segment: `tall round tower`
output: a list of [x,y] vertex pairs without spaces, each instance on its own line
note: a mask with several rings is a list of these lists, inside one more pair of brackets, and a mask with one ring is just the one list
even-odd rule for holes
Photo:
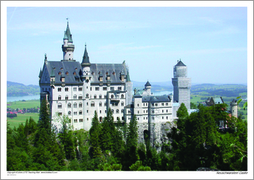
[[231,103],[230,104],[230,109],[232,116],[236,117],[237,119],[238,115],[238,107],[237,100],[233,99]]
[[190,95],[191,79],[187,77],[187,66],[180,60],[178,60],[176,65],[175,65],[173,70],[174,74],[174,78],[172,78],[172,83],[174,88],[174,92],[173,98],[174,102],[178,102],[179,104],[184,103],[187,109],[189,110],[190,108]]

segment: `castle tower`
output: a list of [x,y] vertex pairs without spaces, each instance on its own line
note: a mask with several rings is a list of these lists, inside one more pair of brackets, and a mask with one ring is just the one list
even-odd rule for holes
[[188,111],[190,108],[190,95],[191,79],[187,77],[187,67],[180,59],[175,66],[173,71],[174,73],[174,78],[172,78],[172,82],[174,89],[173,101],[179,103],[179,105],[182,103],[184,103]]
[[126,97],[126,105],[128,105],[132,103],[132,92],[133,84],[130,79],[129,70],[130,69],[126,68],[127,69],[126,82],[126,92],[127,90]]
[[72,34],[71,34],[69,26],[69,22],[67,20],[67,27],[65,32],[64,33],[63,43],[62,47],[63,55],[63,60],[73,60],[73,57],[74,47],[75,49],[72,38]]
[[151,85],[149,81],[147,81],[145,85],[145,89],[147,93],[147,95],[151,95]]
[[234,100],[234,98],[230,104],[230,109],[232,116],[236,117],[237,119],[238,117],[238,107],[237,100]]
[[90,75],[90,66],[91,66],[87,50],[86,46],[85,44],[85,49],[82,62],[81,64],[83,72],[83,75]]

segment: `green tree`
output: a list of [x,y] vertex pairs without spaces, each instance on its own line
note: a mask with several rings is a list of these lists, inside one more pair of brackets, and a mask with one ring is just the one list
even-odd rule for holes
[[101,129],[98,119],[97,113],[96,110],[93,118],[92,121],[92,127],[91,127],[89,132],[90,134],[90,142],[89,140],[91,148],[90,151],[91,149],[91,155],[93,158],[100,157],[102,153],[100,147],[99,137],[101,132]]

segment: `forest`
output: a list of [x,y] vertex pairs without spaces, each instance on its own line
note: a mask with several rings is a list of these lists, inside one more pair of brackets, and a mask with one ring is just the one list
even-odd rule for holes
[[[7,123],[7,171],[193,171],[204,168],[211,170],[230,171],[247,171],[247,161],[248,157],[247,148],[247,121],[244,121],[240,118],[229,117],[226,111],[226,104],[220,104],[209,107],[198,105],[198,111],[189,115],[183,103],[177,112],[178,119],[174,122],[175,124],[167,135],[169,139],[169,143],[161,144],[162,148],[159,152],[151,146],[149,140],[142,144],[138,144],[137,121],[135,117],[131,120],[129,124],[114,123],[111,110],[109,110],[106,116],[100,124],[96,111],[92,121],[92,126],[89,131],[79,130],[73,131],[67,116],[62,116],[62,127],[60,133],[55,133],[55,129],[51,127],[51,121],[45,100],[41,104],[40,118],[37,124],[32,118],[26,120],[26,124],[20,124],[18,128],[10,128]],[[218,126],[219,120],[225,120],[228,127],[220,130]]]

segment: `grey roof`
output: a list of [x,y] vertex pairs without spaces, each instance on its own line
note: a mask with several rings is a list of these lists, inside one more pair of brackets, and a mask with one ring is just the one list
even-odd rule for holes
[[148,80],[145,85],[146,86],[151,86],[151,85]]
[[85,44],[85,49],[82,62],[82,65],[90,65],[89,57],[88,54],[87,49]]
[[51,74],[53,73],[55,76],[55,84],[61,84],[61,77],[65,77],[65,84],[82,84],[82,82],[80,78],[81,72],[82,74],[82,69],[80,63],[75,61],[47,61],[46,66],[48,73]]
[[103,83],[107,83],[107,81],[106,77],[109,76],[110,76],[110,79],[111,83],[123,83],[125,82],[121,81],[121,72],[125,74],[127,74],[127,70],[125,65],[123,64],[91,64],[90,68],[90,72],[92,73],[91,83],[100,83],[99,79],[99,75],[100,77],[102,74]]
[[142,102],[171,102],[171,97],[166,95],[162,95],[164,96],[143,96],[142,98]]
[[186,66],[181,60],[179,61],[178,62],[175,66]]

